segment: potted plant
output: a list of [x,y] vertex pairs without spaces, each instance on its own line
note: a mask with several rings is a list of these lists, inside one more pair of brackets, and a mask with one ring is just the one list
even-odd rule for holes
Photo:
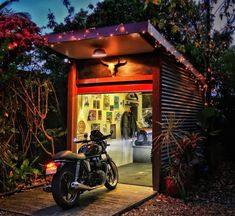
[[191,133],[184,131],[180,129],[181,121],[177,120],[174,113],[169,113],[166,119],[165,123],[158,123],[162,126],[162,131],[154,142],[156,142],[154,145],[153,152],[157,148],[166,148],[168,156],[168,158],[165,170],[166,175],[165,178],[165,191],[167,195],[174,196],[180,196],[185,197],[186,193],[186,188],[190,182],[191,178],[193,174],[192,170],[194,165],[200,162],[199,158],[203,156],[198,150],[198,143],[204,138],[198,133]]
[[184,197],[186,196],[186,190],[191,186],[194,176],[194,168],[200,164],[204,161],[204,156],[200,150],[201,150],[200,145],[199,145],[204,138],[203,136],[202,136],[198,133],[193,132],[191,133],[186,134],[178,141],[180,148],[177,145],[171,157],[171,171],[170,176],[174,176],[176,182],[178,187],[178,190],[181,196]]

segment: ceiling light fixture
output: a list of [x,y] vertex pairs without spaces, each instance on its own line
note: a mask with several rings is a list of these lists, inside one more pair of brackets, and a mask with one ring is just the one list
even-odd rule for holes
[[107,55],[104,49],[100,48],[98,48],[94,50],[92,56],[92,57],[99,58],[107,56]]

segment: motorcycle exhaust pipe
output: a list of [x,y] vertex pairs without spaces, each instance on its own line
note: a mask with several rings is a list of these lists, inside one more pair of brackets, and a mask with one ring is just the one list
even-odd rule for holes
[[83,183],[76,182],[72,182],[71,185],[72,188],[79,190],[92,190],[102,186],[102,185],[97,186],[93,187],[91,187],[87,185],[81,184]]
[[51,185],[44,185],[43,187],[43,191],[47,192],[51,192]]

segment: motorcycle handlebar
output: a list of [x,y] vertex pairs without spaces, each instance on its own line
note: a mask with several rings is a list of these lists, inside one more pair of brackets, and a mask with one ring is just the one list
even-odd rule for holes
[[74,143],[88,143],[92,141],[97,141],[95,142],[100,141],[101,141],[105,140],[113,135],[111,134],[107,135],[104,135],[102,138],[98,139],[84,140],[74,141]]

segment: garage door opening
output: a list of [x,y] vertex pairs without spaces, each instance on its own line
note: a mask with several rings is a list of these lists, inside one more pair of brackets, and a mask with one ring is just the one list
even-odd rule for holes
[[[148,92],[140,92],[132,93],[124,92],[126,93],[98,94],[89,94],[77,95],[77,128],[76,133],[78,139],[82,139],[84,135],[81,131],[85,131],[89,135],[92,130],[99,130],[104,134],[108,134],[112,131],[112,137],[107,141],[111,145],[106,149],[118,167],[119,173],[119,182],[122,183],[147,186],[152,186],[152,167],[150,158],[152,145],[152,93]],[[85,127],[81,130],[79,127]]]

